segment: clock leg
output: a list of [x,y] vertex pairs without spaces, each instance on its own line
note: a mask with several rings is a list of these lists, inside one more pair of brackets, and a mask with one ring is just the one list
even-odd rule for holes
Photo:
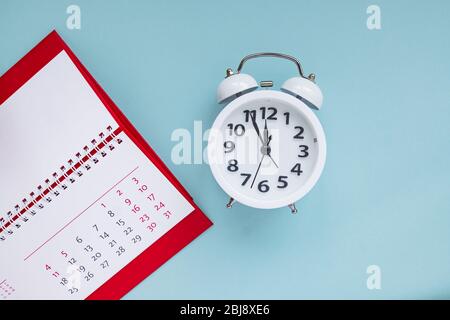
[[293,204],[289,204],[288,206],[290,209],[292,214],[296,214],[298,212],[296,207],[295,204],[296,203],[291,203]]
[[232,206],[235,201],[233,198],[230,198],[228,203],[226,204],[226,208],[232,208]]

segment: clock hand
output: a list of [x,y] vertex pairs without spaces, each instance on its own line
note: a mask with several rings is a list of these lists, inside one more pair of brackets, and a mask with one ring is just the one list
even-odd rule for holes
[[279,168],[278,164],[277,164],[273,158],[270,153],[271,152],[271,148],[269,146],[272,139],[272,135],[271,134],[268,138],[267,149],[267,154],[277,168]]
[[254,115],[250,111],[250,115],[252,122],[252,124],[259,138],[263,144],[264,146],[265,144],[261,136],[259,128],[256,122],[256,119]]
[[261,159],[256,172],[253,179],[251,185],[251,189],[253,186],[255,181],[258,174],[263,160],[264,160],[265,155],[264,153]]
[[270,143],[272,139],[272,135],[269,136],[269,132],[267,126],[267,119],[265,120],[264,133],[264,139],[266,142],[264,145],[264,147],[266,151],[266,153],[277,168],[279,168],[278,164],[277,164],[273,158],[270,153],[271,153]]
[[269,134],[267,126],[267,119],[265,119],[265,123],[263,132],[264,140],[264,145],[267,147],[269,143]]

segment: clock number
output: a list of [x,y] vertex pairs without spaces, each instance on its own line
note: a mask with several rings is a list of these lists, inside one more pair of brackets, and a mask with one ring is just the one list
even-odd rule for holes
[[301,169],[301,165],[300,163],[296,163],[292,169],[291,170],[292,173],[296,173],[298,177],[302,172],[303,174],[303,171]]
[[235,126],[231,123],[230,122],[227,126],[230,130],[230,135],[234,134],[232,133],[234,132],[236,136],[241,136],[245,134],[245,129],[244,125],[240,124],[238,124]]
[[252,118],[256,118],[256,110],[244,110],[243,112],[245,115],[245,122],[249,122],[251,119]]
[[[262,119],[273,120],[277,120],[276,113],[277,115],[277,109],[273,107],[265,108],[267,107],[261,107],[260,109],[262,113]],[[271,112],[269,116],[266,119],[266,110],[270,112]]]
[[241,173],[240,175],[245,177],[245,178],[241,185],[243,186],[246,185],[246,184],[250,178],[251,176],[251,174],[247,173]]
[[228,165],[227,167],[228,171],[233,172],[239,171],[238,170],[238,161],[235,159],[231,160],[228,161]]
[[295,130],[296,129],[300,131],[295,135],[294,134],[294,139],[304,139],[304,137],[302,135],[304,131],[304,128],[300,126],[295,126]]
[[272,112],[267,118],[267,120],[277,120],[276,113],[277,115],[277,109],[273,107],[269,107],[268,110]]
[[260,109],[262,113],[262,119],[265,119],[266,115],[266,107],[261,107]]
[[288,182],[285,180],[289,177],[285,176],[279,176],[278,180],[279,184],[277,187],[278,188],[283,189],[281,188],[286,188],[288,186]]
[[286,112],[282,115],[284,115],[286,119],[285,120],[286,125],[289,125],[290,115],[290,113],[288,112]]
[[258,185],[258,190],[261,192],[265,193],[269,191],[270,189],[269,185],[267,184],[268,180],[262,180]]
[[235,148],[235,143],[232,141],[225,141],[224,143],[225,153],[229,153],[233,151]]
[[303,158],[308,156],[309,154],[308,149],[310,148],[306,145],[300,145],[299,147],[301,152],[302,153],[297,156]]
[[245,127],[241,124],[238,124],[234,129],[234,131],[237,136],[240,136],[244,135],[245,131]]

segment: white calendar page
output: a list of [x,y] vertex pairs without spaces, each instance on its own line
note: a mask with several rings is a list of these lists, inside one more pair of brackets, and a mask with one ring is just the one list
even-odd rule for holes
[[66,53],[62,51],[0,106],[0,299],[85,299],[195,209],[140,150],[121,129],[75,66]]

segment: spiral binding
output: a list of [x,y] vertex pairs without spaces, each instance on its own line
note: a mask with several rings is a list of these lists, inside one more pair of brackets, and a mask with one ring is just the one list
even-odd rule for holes
[[41,210],[48,206],[60,196],[66,190],[86,173],[99,163],[101,158],[105,158],[109,152],[112,152],[123,140],[116,136],[121,132],[120,128],[113,130],[112,126],[106,127],[106,133],[102,132],[98,133],[98,138],[95,138],[90,141],[90,146],[87,145],[82,148],[82,151],[75,154],[75,160],[69,159],[66,164],[61,165],[58,171],[52,173],[50,178],[45,179],[42,184],[38,185],[28,196],[22,199],[20,203],[15,205],[13,209],[7,212],[6,215],[0,216],[0,242],[4,241],[25,223],[26,223]]

